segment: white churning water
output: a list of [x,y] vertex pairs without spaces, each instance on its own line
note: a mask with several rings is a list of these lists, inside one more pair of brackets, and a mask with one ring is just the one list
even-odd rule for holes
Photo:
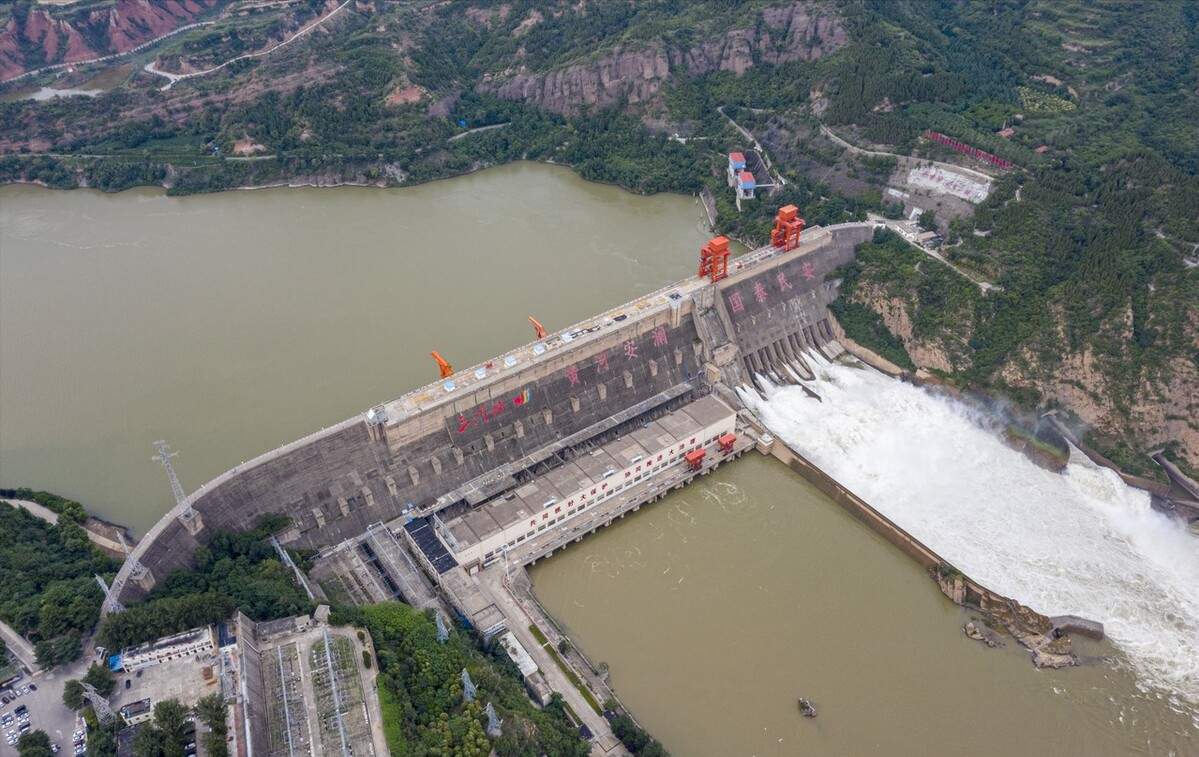
[[867,371],[839,365],[814,365],[818,378],[808,386],[824,400],[813,400],[798,387],[767,387],[767,400],[743,388],[742,395],[774,433],[974,579],[1047,615],[1074,614],[1103,622],[1109,639],[1121,650],[1147,690],[1163,690],[1176,707],[1188,711],[1199,726],[1199,542],[1176,522],[1152,510],[1147,493],[1127,487],[1112,471],[1095,466],[1081,454],[1074,455],[1062,475],[1039,468],[1005,445],[973,410],[951,398]]

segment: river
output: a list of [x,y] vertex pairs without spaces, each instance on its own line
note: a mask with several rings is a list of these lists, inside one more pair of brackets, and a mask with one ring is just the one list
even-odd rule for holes
[[173,198],[150,188],[110,195],[89,191],[56,192],[29,186],[0,187],[0,486],[44,488],[83,501],[89,510],[144,533],[173,502],[162,467],[152,461],[154,440],[165,437],[180,454],[173,465],[188,492],[236,464],[438,378],[431,349],[463,368],[534,338],[528,315],[553,330],[682,277],[696,265],[699,247],[707,240],[702,210],[692,198],[669,195],[643,197],[581,180],[567,168],[522,163],[412,188],[275,189]]
[[[695,201],[675,196],[640,197],[581,181],[566,169],[518,163],[431,185],[400,189],[284,189],[171,198],[150,189],[111,195],[0,187],[0,486],[28,485],[75,497],[99,514],[143,531],[170,506],[170,490],[150,443],[165,436],[181,454],[174,465],[188,491],[235,464],[436,378],[432,348],[462,367],[530,339],[529,314],[554,329],[691,273],[707,233]],[[1084,655],[1113,655],[1117,663],[1036,672],[1020,649],[989,650],[961,635],[965,615],[946,601],[917,567],[778,463],[751,455],[536,566],[535,590],[589,657],[609,662],[616,688],[637,717],[679,757],[815,754],[1009,754],[1021,748],[1053,754],[1194,754],[1196,732],[1184,714],[1154,687],[1146,693],[1127,657],[1108,644],[1083,644]],[[810,696],[821,711],[814,721],[798,717],[796,697]]]

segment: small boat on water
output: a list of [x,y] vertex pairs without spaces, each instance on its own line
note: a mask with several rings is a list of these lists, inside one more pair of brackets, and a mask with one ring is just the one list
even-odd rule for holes
[[801,714],[806,717],[815,717],[817,713],[815,708],[809,699],[805,697],[798,698],[798,706]]

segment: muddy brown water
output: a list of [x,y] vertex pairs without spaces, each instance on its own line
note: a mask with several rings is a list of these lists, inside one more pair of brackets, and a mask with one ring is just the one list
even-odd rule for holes
[[707,236],[696,200],[676,195],[643,197],[581,180],[568,169],[525,163],[413,188],[274,189],[176,198],[145,188],[115,195],[11,185],[0,189],[0,486],[45,488],[78,499],[99,515],[144,532],[173,503],[165,472],[152,460],[154,440],[165,437],[180,454],[173,465],[188,492],[233,466],[438,378],[430,350],[465,368],[534,338],[527,316],[558,329],[688,275]]
[[[919,757],[931,755],[1192,755],[1199,746],[1199,732],[1181,706],[1158,694],[1143,694],[1116,650],[1106,643],[1075,642],[1086,665],[1062,670],[1035,670],[1022,647],[992,649],[965,637],[961,628],[971,615],[951,604],[914,563],[777,461],[752,453],[531,568],[535,594],[594,665],[607,661],[615,690],[637,719],[677,757],[779,757],[804,754],[850,757],[871,754]],[[808,697],[819,711],[815,720],[800,716],[797,698]]]
[[[113,194],[0,187],[0,486],[34,486],[77,498],[98,514],[144,532],[172,503],[164,472],[151,459],[154,439],[167,438],[180,453],[174,465],[189,492],[235,464],[437,378],[433,348],[462,368],[530,339],[529,314],[555,329],[688,275],[706,238],[700,207],[689,197],[644,197],[581,181],[565,168],[516,164],[426,186],[401,189],[284,189],[172,198],[152,189]],[[1164,701],[1140,693],[1121,665],[1098,665],[1057,672],[1035,671],[1018,649],[988,650],[962,636],[964,617],[915,566],[776,462],[749,456],[540,564],[533,571],[536,591],[590,657],[610,663],[614,683],[628,706],[679,757],[814,754],[1009,754],[1023,748],[1051,754],[1195,754],[1195,730]],[[821,711],[815,720],[800,719],[795,699],[808,695]],[[1102,643],[1083,652],[1119,656]]]

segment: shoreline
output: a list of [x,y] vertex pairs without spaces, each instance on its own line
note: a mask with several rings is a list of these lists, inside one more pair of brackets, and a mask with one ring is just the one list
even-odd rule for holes
[[[0,189],[6,186],[32,185],[55,191],[89,190],[114,195],[127,191],[145,188],[161,188],[170,196],[181,197],[216,193],[285,188],[322,188],[356,187],[386,189],[399,189],[424,185],[459,178],[495,168],[524,163],[567,168],[583,181],[616,188],[638,197],[651,197],[661,194],[671,194],[690,197],[699,197],[701,192],[687,192],[666,190],[649,193],[638,192],[618,183],[585,177],[573,165],[552,160],[523,157],[515,160],[474,166],[464,171],[426,179],[395,181],[384,178],[372,181],[349,180],[333,178],[333,174],[299,174],[267,184],[240,184],[200,191],[172,194],[175,185],[168,182],[142,183],[116,190],[103,189],[76,184],[68,187],[52,186],[43,181],[22,179],[0,180]],[[30,158],[49,157],[61,160],[76,159],[103,161],[124,156],[66,155],[51,153],[0,153],[0,158]],[[224,155],[219,162],[231,161],[235,163],[249,162],[250,158]],[[254,161],[277,160],[277,155],[254,157]],[[175,169],[168,160],[160,164]],[[328,177],[330,183],[320,183],[323,177]],[[747,242],[742,242],[748,248],[755,246]]]

